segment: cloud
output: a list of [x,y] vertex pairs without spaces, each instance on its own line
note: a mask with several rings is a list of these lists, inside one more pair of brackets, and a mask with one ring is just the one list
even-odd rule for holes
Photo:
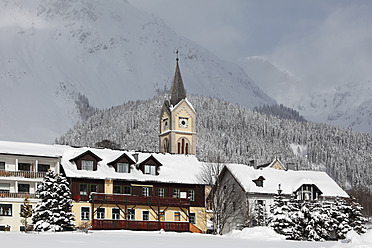
[[322,87],[335,85],[372,79],[372,34],[371,29],[372,25],[371,6],[360,2],[354,2],[354,3],[335,8],[322,20],[316,23],[312,23],[300,22],[297,26],[297,31],[289,34],[276,46],[274,51],[269,57],[277,63],[293,72],[298,76],[302,77],[307,87]]

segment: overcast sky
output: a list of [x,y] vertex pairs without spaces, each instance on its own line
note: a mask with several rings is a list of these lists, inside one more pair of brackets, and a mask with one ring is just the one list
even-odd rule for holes
[[308,83],[315,82],[319,84],[343,83],[372,79],[372,1],[315,0],[184,0],[130,0],[131,4],[141,9],[160,17],[179,34],[192,40],[206,48],[221,58],[230,61],[235,61],[240,58],[250,56],[265,56],[273,62],[290,71]]

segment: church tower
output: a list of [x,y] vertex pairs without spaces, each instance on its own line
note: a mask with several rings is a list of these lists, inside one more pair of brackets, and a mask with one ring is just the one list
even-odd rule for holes
[[196,155],[196,113],[193,107],[186,97],[186,94],[179,66],[178,52],[177,50],[176,68],[171,88],[170,96],[170,100],[165,100],[161,110],[160,119],[159,151],[164,153],[179,154],[189,154]]

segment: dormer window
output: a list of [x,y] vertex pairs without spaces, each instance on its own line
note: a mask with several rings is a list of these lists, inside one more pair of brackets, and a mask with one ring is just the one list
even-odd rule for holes
[[81,162],[81,166],[82,170],[91,171],[93,171],[94,165],[94,161],[90,160],[82,160]]
[[130,173],[130,167],[129,163],[117,163],[117,172],[120,173]]
[[146,165],[145,163],[144,168],[144,174],[155,175],[156,175],[156,165]]
[[97,169],[98,162],[102,161],[102,159],[95,154],[89,150],[88,150],[71,159],[70,158],[70,162],[74,162],[75,163],[78,170],[92,171],[96,171]]
[[263,180],[264,180],[266,179],[262,176],[260,176],[260,177],[254,180],[252,180],[256,185],[258,187],[263,187]]

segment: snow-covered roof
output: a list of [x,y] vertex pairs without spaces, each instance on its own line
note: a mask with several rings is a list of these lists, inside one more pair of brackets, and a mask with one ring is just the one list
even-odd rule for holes
[[[115,179],[141,181],[148,181],[170,183],[176,183],[199,184],[197,176],[203,165],[203,163],[198,161],[196,157],[192,155],[184,155],[168,154],[152,153],[134,152],[105,149],[81,148],[70,148],[64,152],[61,162],[67,177],[105,179]],[[103,160],[98,162],[97,171],[90,171],[78,170],[76,164],[72,159],[85,152],[85,151],[89,150]],[[135,165],[131,165],[131,169],[130,173],[117,173],[114,168],[108,164],[123,155],[124,153],[135,162],[134,154],[138,154],[138,160]],[[152,156],[163,165],[158,168],[159,175],[153,175],[143,174],[141,170],[137,169],[137,166],[146,160]]]
[[[257,170],[250,166],[239,164],[227,164],[227,168],[241,185],[247,193],[277,194],[278,186],[280,183],[283,194],[291,194],[304,184],[313,184],[317,186],[322,193],[322,196],[329,197],[348,197],[347,193],[326,173],[321,171],[307,171],[281,170],[270,168],[266,168]],[[262,187],[257,186],[253,181],[260,177],[262,175],[265,179]]]
[[[78,148],[69,146],[59,145],[52,145],[29,143],[16,142],[0,141],[0,154],[19,155],[51,157],[61,158],[61,164],[67,177],[80,178],[109,179],[144,181],[181,183],[190,184],[200,184],[197,177],[203,166],[203,162],[198,161],[196,157],[192,155],[182,155],[170,154],[150,153],[104,149],[99,149],[87,147]],[[92,171],[78,170],[74,160],[89,151],[101,159],[98,162],[96,171]],[[131,160],[137,163],[132,165],[130,173],[119,173],[109,164],[122,156],[125,153]],[[143,162],[151,156],[161,164],[158,169],[159,175],[150,175],[144,174],[137,168],[139,164]],[[134,154],[138,155],[138,161],[135,159]]]
[[63,152],[67,147],[66,146],[58,145],[37,144],[33,143],[20,142],[4,141],[0,141],[0,154],[18,155],[29,156],[52,157],[53,157],[57,158],[62,156]]

